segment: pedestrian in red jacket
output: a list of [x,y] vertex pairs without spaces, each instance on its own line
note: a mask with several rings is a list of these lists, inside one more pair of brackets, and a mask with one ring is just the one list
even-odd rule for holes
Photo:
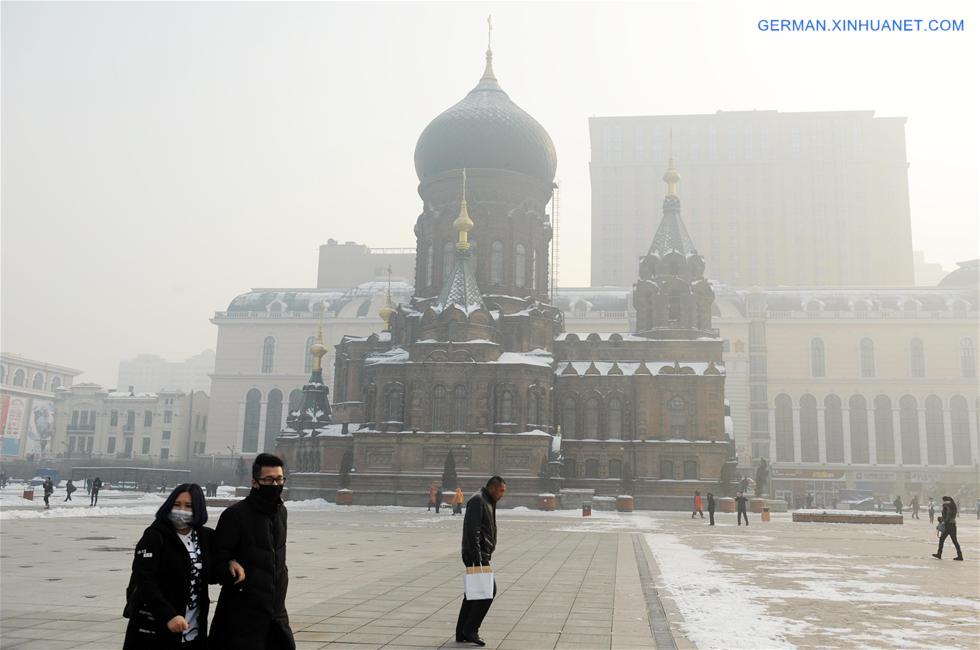
[[696,491],[694,501],[694,510],[692,513],[692,520],[696,514],[700,514],[701,518],[704,518],[702,502],[702,499],[699,491]]

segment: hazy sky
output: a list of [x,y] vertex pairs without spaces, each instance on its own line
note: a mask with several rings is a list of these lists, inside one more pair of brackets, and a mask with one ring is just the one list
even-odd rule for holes
[[[978,15],[973,2],[753,3],[720,2],[608,3],[157,3],[55,4],[2,2],[2,349],[85,370],[83,379],[114,386],[119,359],[147,351],[178,360],[215,344],[217,328],[207,319],[251,286],[315,286],[316,248],[330,237],[378,246],[414,246],[412,227],[420,208],[413,159],[415,140],[429,121],[472,89],[482,72],[488,12],[494,15],[495,71],[510,97],[542,123],[557,144],[562,197],[562,285],[588,284],[588,116],[697,113],[758,108],[786,111],[873,110],[884,116],[906,116],[914,246],[945,266],[977,256],[978,180]],[[762,33],[755,27],[760,18],[965,18],[967,33],[828,34]]]

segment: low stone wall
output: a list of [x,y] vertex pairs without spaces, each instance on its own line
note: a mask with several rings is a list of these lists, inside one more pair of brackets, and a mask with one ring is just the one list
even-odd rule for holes
[[821,510],[812,509],[808,510],[797,510],[792,513],[793,522],[843,523],[854,524],[903,524],[903,516],[896,513],[868,512],[863,511]]

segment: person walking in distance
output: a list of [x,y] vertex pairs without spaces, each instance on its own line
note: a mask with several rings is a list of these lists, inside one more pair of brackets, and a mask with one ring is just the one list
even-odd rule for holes
[[941,531],[938,550],[933,556],[938,559],[941,559],[944,543],[947,537],[949,537],[957,551],[957,556],[953,559],[963,561],[962,551],[957,539],[957,531],[956,518],[958,513],[956,504],[950,496],[943,496],[942,500]]
[[919,519],[919,499],[918,494],[912,497],[910,504],[911,508],[911,517],[915,519]]
[[[482,566],[489,566],[497,539],[496,510],[497,504],[505,495],[507,487],[503,478],[495,475],[489,479],[486,485],[467,502],[463,524],[462,541],[462,560],[465,567]],[[479,629],[494,599],[469,601],[464,595],[456,626],[456,643],[471,642],[481,647],[487,644],[479,637]],[[496,596],[496,582],[492,593]]]
[[453,515],[462,514],[462,506],[465,501],[463,493],[460,487],[457,486],[454,494],[453,503]]
[[696,490],[694,500],[694,509],[690,518],[694,519],[696,514],[700,514],[702,520],[704,517],[702,499],[699,491]]
[[90,499],[90,507],[97,505],[99,492],[102,487],[102,480],[98,476],[93,479],[91,486]]
[[707,500],[707,508],[709,516],[709,525],[714,527],[715,500],[713,494],[709,491],[706,496]]
[[66,495],[65,502],[72,501],[72,496],[73,492],[77,490],[76,486],[73,483],[72,479],[68,479],[66,486]]
[[930,524],[934,522],[935,512],[935,503],[934,499],[930,496],[928,504],[928,512],[929,520]]
[[737,507],[738,524],[740,527],[743,516],[744,517],[746,526],[748,526],[747,507],[748,497],[745,496],[743,492],[738,492],[735,499]]
[[427,511],[431,510],[434,507],[437,514],[439,513],[441,496],[435,482],[432,482],[430,486]]
[[45,505],[45,509],[49,509],[50,505],[49,500],[52,495],[54,491],[54,487],[53,482],[50,476],[47,476],[42,484],[43,492],[43,498]]
[[896,514],[903,514],[903,503],[900,495],[894,499],[893,504],[895,508]]
[[[224,579],[211,630],[210,647],[225,650],[295,650],[296,646],[285,603],[288,584],[288,570],[286,565],[287,511],[281,499],[285,479],[283,461],[273,454],[259,453],[252,464],[251,491],[245,499],[225,509],[221,515],[215,531],[213,548],[216,568]],[[244,580],[237,580],[243,574],[247,576]]]

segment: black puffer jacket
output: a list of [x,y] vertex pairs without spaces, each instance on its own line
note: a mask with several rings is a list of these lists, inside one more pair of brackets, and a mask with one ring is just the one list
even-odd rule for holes
[[945,500],[942,505],[942,513],[943,521],[947,530],[951,527],[956,527],[956,519],[958,512],[955,502],[951,500]]
[[[189,553],[170,523],[155,521],[145,531],[136,548],[124,617],[129,618],[123,650],[143,650],[181,647],[182,635],[170,632],[165,625],[175,616],[185,616],[189,594],[191,563]],[[213,570],[211,546],[214,532],[205,526],[197,529],[202,563],[202,583],[198,599],[199,637],[206,638],[209,603],[207,584],[215,582]]]
[[[278,625],[284,636],[293,642],[285,604],[288,582],[286,559],[287,512],[281,501],[272,506],[260,499],[254,492],[242,501],[227,508],[221,515],[215,531],[213,548],[215,565],[219,568],[222,586],[211,629],[210,644],[211,649],[263,650],[272,624]],[[227,565],[233,559],[240,563],[245,571],[245,582],[235,585]]]
[[472,566],[480,564],[489,564],[496,544],[497,530],[495,515],[496,509],[496,502],[486,488],[482,489],[468,500],[463,524],[462,543],[462,559],[465,566]]

